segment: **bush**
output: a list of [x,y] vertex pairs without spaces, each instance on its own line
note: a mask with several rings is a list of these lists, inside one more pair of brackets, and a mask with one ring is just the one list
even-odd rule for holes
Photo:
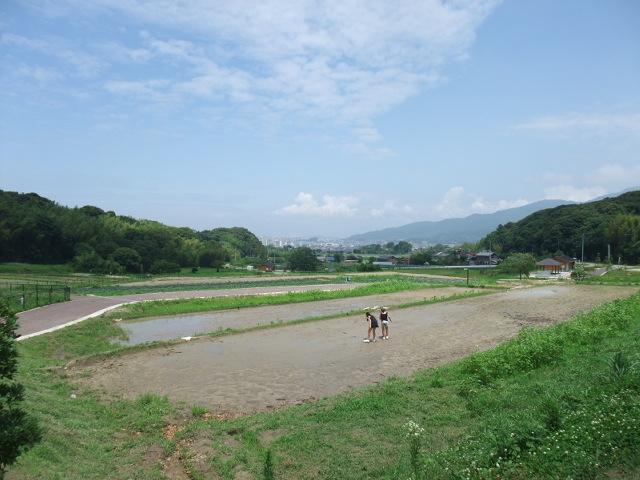
[[87,251],[89,252],[82,253],[74,257],[72,264],[74,270],[79,272],[96,273],[100,273],[103,265],[104,261],[98,254],[92,251]]
[[142,270],[142,260],[138,252],[132,248],[124,247],[120,247],[115,250],[111,255],[111,259],[115,261],[124,267],[127,272],[132,273],[140,273]]
[[179,273],[181,269],[179,265],[176,263],[164,260],[158,260],[152,264],[150,269],[150,273],[154,274],[171,273]]
[[17,371],[17,352],[15,342],[16,331],[17,327],[16,318],[10,310],[4,301],[0,301],[0,478],[4,478],[4,472],[7,467],[15,462],[19,455],[40,440],[41,432],[35,420],[26,413],[21,407],[24,395],[24,387],[15,381],[14,377]]

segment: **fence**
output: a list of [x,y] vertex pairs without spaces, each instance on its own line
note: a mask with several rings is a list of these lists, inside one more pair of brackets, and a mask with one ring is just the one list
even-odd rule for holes
[[51,284],[45,285],[36,283],[34,284],[10,284],[0,284],[0,298],[5,300],[8,304],[10,309],[16,312],[22,311],[53,303],[70,301],[71,289],[68,285],[57,285]]

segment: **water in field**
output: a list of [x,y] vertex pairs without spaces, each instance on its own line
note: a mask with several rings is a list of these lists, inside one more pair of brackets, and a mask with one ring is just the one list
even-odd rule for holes
[[200,313],[149,318],[132,321],[124,321],[119,324],[128,335],[129,339],[119,342],[128,345],[135,345],[148,342],[172,340],[199,334],[214,332],[221,329],[243,329],[273,323],[283,322],[354,311],[362,311],[363,327],[364,325],[364,309],[382,305],[394,305],[428,299],[434,296],[447,296],[468,290],[456,287],[434,288],[386,294],[283,305],[278,305]]

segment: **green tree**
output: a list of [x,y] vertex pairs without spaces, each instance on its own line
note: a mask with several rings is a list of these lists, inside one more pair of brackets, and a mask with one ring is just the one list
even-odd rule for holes
[[509,273],[518,273],[521,280],[523,275],[527,275],[536,268],[536,263],[535,259],[531,254],[525,253],[515,253],[506,258],[499,267],[502,272]]
[[426,263],[431,261],[431,256],[428,252],[424,251],[418,251],[420,252],[415,252],[411,254],[409,261],[410,265],[423,265]]
[[135,250],[131,248],[125,247],[119,247],[112,253],[111,258],[123,267],[124,267],[127,272],[132,273],[140,273],[142,268],[142,260],[140,254]]
[[218,247],[210,247],[202,252],[199,256],[199,265],[202,267],[207,267],[216,268],[217,272],[224,265],[225,257],[225,253],[223,249]]
[[15,462],[18,456],[40,440],[41,433],[36,421],[25,412],[21,407],[24,395],[24,387],[15,381],[15,376],[17,369],[17,353],[15,340],[17,325],[15,317],[4,301],[0,301],[0,479],[4,478],[4,473],[7,467]]
[[577,282],[579,282],[585,279],[587,275],[586,271],[583,264],[581,263],[576,263],[573,270],[571,274],[571,277]]
[[171,262],[164,260],[158,260],[153,263],[150,269],[150,273],[154,274],[173,273],[179,273],[181,269],[177,263]]
[[97,273],[101,272],[104,261],[98,254],[90,250],[89,252],[78,255],[73,259],[73,267],[75,271],[82,272],[93,273]]
[[393,247],[392,252],[398,254],[407,253],[411,252],[413,248],[412,244],[406,241],[400,241],[394,246]]
[[320,264],[312,250],[306,246],[293,249],[289,255],[288,264],[289,269],[293,271],[316,271]]

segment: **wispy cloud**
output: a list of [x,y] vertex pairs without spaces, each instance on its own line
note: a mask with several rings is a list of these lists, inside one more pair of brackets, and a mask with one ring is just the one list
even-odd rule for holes
[[439,218],[447,218],[465,216],[474,213],[491,213],[500,210],[522,206],[530,203],[527,199],[521,198],[513,200],[502,199],[492,201],[475,194],[467,192],[462,186],[457,186],[449,189],[435,206],[435,210]]
[[[606,163],[590,171],[582,172],[547,172],[542,177],[547,186],[544,190],[544,198],[555,199],[562,199],[580,202],[588,201],[608,193],[616,193],[627,188],[640,186],[640,161],[624,165],[617,163]],[[530,180],[539,183],[539,178]]]
[[373,217],[405,217],[413,215],[415,212],[414,208],[409,205],[399,205],[392,201],[385,201],[381,207],[373,208],[370,211],[370,215]]
[[606,189],[600,186],[582,187],[578,187],[571,185],[559,185],[545,188],[544,192],[547,199],[557,199],[568,200],[578,202],[585,202],[607,193]]
[[515,129],[560,134],[573,133],[606,134],[623,134],[640,135],[640,114],[635,113],[613,114],[600,114],[569,113],[567,114],[541,117],[515,126]]
[[280,209],[276,213],[288,215],[299,215],[329,217],[346,217],[353,216],[357,211],[356,205],[360,202],[357,198],[349,196],[338,196],[324,195],[319,203],[311,193],[300,192],[296,197],[293,203]]
[[[144,27],[136,45],[109,43],[99,47],[115,61],[158,62],[174,68],[170,84],[153,83],[158,78],[145,78],[136,69],[106,81],[106,87],[111,93],[139,98],[143,92],[152,100],[175,94],[187,101],[192,95],[215,104],[222,101],[251,105],[266,116],[302,117],[348,127],[357,132],[351,147],[364,153],[388,153],[388,149],[377,145],[378,136],[367,132],[373,119],[404,101],[424,88],[440,81],[443,67],[448,63],[466,59],[477,29],[498,4],[499,0],[437,0],[388,2],[381,0],[366,2],[308,1],[294,2],[283,0],[220,2],[197,0],[177,3],[171,0],[61,0],[53,5],[46,0],[33,0],[38,10],[58,16],[64,14],[94,16],[115,11],[139,22]],[[183,38],[163,38],[146,30],[166,28],[184,32]],[[74,60],[70,49],[59,56],[70,62],[86,63],[85,69],[95,71],[100,65],[91,66],[88,58]],[[37,41],[13,36],[11,41],[29,48],[44,48]],[[113,81],[138,83],[136,88],[113,88]]]
[[97,56],[86,52],[83,49],[76,46],[71,46],[65,41],[59,38],[48,38],[44,39],[34,38],[29,38],[24,36],[11,33],[4,33],[0,38],[0,44],[7,46],[17,47],[34,51],[44,55],[57,58],[74,69],[74,73],[83,77],[90,77],[95,75],[108,65]]

